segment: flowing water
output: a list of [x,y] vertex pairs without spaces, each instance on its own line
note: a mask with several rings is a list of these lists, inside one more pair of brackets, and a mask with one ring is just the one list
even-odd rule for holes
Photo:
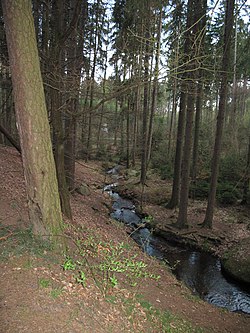
[[108,192],[113,197],[113,211],[110,216],[124,223],[131,227],[131,236],[142,248],[148,255],[153,256],[168,263],[172,269],[177,278],[182,281],[191,289],[193,293],[198,295],[203,299],[219,307],[224,307],[231,311],[236,311],[250,314],[250,290],[243,289],[239,284],[226,278],[222,272],[220,260],[209,254],[184,248],[179,247],[151,234],[150,230],[145,227],[145,221],[136,214],[132,201],[122,198],[114,190],[117,184],[112,184],[104,187],[104,191]]

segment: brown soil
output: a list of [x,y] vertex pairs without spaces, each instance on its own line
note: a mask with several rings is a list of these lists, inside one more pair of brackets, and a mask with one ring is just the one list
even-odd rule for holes
[[[99,163],[76,163],[77,184],[83,182],[89,185],[90,195],[86,196],[74,193],[71,201],[74,218],[74,230],[69,228],[68,234],[74,240],[76,236],[86,240],[91,235],[100,240],[97,251],[100,256],[92,260],[100,260],[105,247],[101,244],[112,242],[118,244],[122,242],[130,244],[129,252],[137,254],[137,259],[145,262],[150,273],[162,276],[158,281],[143,277],[138,285],[133,287],[128,284],[123,276],[122,281],[117,287],[107,290],[106,295],[89,277],[85,286],[75,283],[75,272],[62,270],[63,258],[45,249],[38,253],[25,249],[25,241],[20,245],[20,230],[25,230],[30,227],[28,217],[24,181],[22,173],[21,159],[18,153],[11,148],[0,146],[0,232],[4,230],[0,235],[0,249],[2,255],[0,259],[0,333],[43,332],[47,333],[110,332],[165,332],[157,321],[149,322],[147,318],[148,313],[135,295],[139,294],[157,309],[171,312],[180,319],[179,324],[171,317],[169,321],[169,332],[184,332],[181,328],[184,322],[190,322],[192,326],[188,332],[195,332],[195,327],[200,327],[206,332],[231,332],[248,333],[250,326],[250,316],[233,313],[215,307],[192,296],[189,290],[179,282],[175,278],[171,273],[157,261],[144,255],[128,236],[124,227],[109,218],[110,198],[101,192],[105,178]],[[234,240],[246,235],[247,230],[244,223],[238,224],[236,229],[232,232],[232,223],[225,217],[223,225],[223,235],[230,235]],[[169,212],[152,204],[148,204],[143,208],[157,219],[164,221],[172,217],[167,214],[175,216],[175,212]],[[200,222],[204,213],[204,204],[195,207],[191,207],[192,221]],[[220,223],[221,212],[216,212],[215,225],[215,230],[222,227]],[[18,251],[23,246],[24,250]],[[229,214],[223,210],[225,215]]]

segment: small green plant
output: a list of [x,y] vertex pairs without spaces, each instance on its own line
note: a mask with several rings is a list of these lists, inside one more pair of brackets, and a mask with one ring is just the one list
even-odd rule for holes
[[150,215],[147,216],[142,219],[145,221],[145,222],[150,224],[151,223],[154,221],[154,217]]
[[75,264],[71,258],[67,256],[65,261],[63,265],[62,266],[64,270],[75,270],[76,268],[76,262]]
[[118,278],[117,280],[116,276],[110,276],[109,279],[111,283],[112,288],[113,287],[116,287],[118,284]]
[[47,279],[42,278],[40,279],[39,280],[39,286],[43,288],[47,288],[51,285],[51,281]]
[[157,280],[161,277],[148,272],[147,264],[144,262],[137,259],[137,255],[129,255],[130,246],[127,244],[122,242],[117,244],[112,241],[108,242],[102,242],[93,237],[90,237],[83,240],[82,239],[77,242],[80,258],[74,261],[71,257],[67,256],[62,266],[64,270],[77,270],[78,274],[75,277],[76,282],[85,286],[87,278],[90,276],[101,291],[106,295],[108,290],[117,286],[121,277],[124,282],[127,281],[132,286],[136,286],[139,279],[148,278]]
[[53,299],[55,299],[59,297],[63,292],[64,291],[60,288],[55,288],[51,290],[50,294]]
[[86,285],[86,278],[87,280],[85,273],[83,271],[79,271],[79,275],[74,277],[76,278],[76,282],[80,284],[85,287]]

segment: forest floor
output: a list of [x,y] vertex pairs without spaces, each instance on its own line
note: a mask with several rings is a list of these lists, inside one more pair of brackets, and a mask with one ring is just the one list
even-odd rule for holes
[[[73,224],[67,226],[67,236],[71,245],[67,257],[56,254],[47,246],[32,237],[28,216],[25,189],[20,156],[14,149],[0,146],[0,329],[0,333],[19,333],[28,332],[59,333],[146,332],[150,333],[173,332],[207,332],[248,333],[250,326],[250,316],[220,309],[197,298],[180,282],[173,275],[166,267],[155,259],[143,254],[141,250],[129,237],[124,226],[109,217],[111,198],[102,190],[105,182],[112,181],[107,179],[100,162],[77,163],[76,168],[77,184],[87,183],[89,192],[85,195],[74,193],[71,199],[73,214]],[[237,239],[244,238],[248,232],[245,223],[235,222],[235,211],[228,209],[217,209],[215,217],[215,230],[223,226],[223,235],[227,238],[226,246]],[[151,188],[151,197],[159,198],[159,185],[162,198],[164,188],[168,188],[166,183],[149,179],[143,199],[145,210],[157,220],[173,219],[176,213],[155,205],[155,200],[146,200]],[[193,202],[189,212],[193,223],[202,221],[205,204]],[[245,218],[245,212],[240,211],[237,215],[239,219]],[[226,223],[219,226],[221,216]],[[236,227],[232,228],[234,220]]]

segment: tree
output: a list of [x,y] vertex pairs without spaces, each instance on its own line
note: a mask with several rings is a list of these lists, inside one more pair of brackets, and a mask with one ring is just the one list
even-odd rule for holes
[[[186,111],[186,79],[185,64],[188,60],[187,61],[188,49],[188,36],[190,32],[190,22],[186,21],[186,29],[184,33],[185,37],[183,50],[183,54],[182,65],[184,69],[181,76],[181,87],[179,111],[178,126],[177,130],[176,145],[174,164],[174,176],[173,181],[172,192],[170,200],[167,204],[167,208],[171,209],[176,207],[179,203],[180,190],[181,168],[183,141],[185,121]],[[181,14],[182,16],[182,6],[177,0],[176,7],[177,12],[175,16],[175,21],[180,19]],[[179,62],[174,65],[179,67]],[[175,80],[177,75],[175,72]],[[179,30],[179,23],[178,28]],[[176,37],[179,38],[179,36]]]
[[197,172],[198,154],[199,142],[200,127],[202,111],[203,92],[204,84],[204,77],[203,79],[204,74],[203,72],[204,62],[203,58],[205,53],[204,50],[204,41],[206,33],[206,18],[207,4],[207,0],[202,0],[202,3],[200,7],[201,14],[200,15],[199,26],[199,30],[201,35],[199,57],[200,68],[199,68],[197,76],[197,89],[195,107],[195,119],[194,134],[193,149],[192,172],[191,170],[192,175],[192,179],[195,183],[196,180]]
[[[81,72],[83,65],[83,55],[84,37],[88,5],[86,0],[83,0],[81,4],[80,18],[78,24],[69,37],[66,49],[67,57],[66,68],[67,72],[66,79],[66,84],[67,90],[66,95],[68,95],[66,102],[65,123],[65,141],[64,145],[65,153],[64,159],[66,175],[67,184],[71,192],[75,187],[75,168],[76,146],[77,119],[76,114],[79,110],[79,97],[81,78]],[[68,14],[71,21],[77,4],[77,0],[72,0],[68,2],[69,7]]]
[[201,28],[199,22],[203,15],[203,6],[197,6],[196,0],[189,0],[188,3],[187,24],[187,28],[189,31],[186,36],[186,41],[189,59],[186,68],[187,72],[186,76],[187,80],[187,92],[186,115],[185,138],[183,153],[182,163],[181,184],[179,212],[177,221],[177,225],[179,228],[183,228],[187,226],[187,210],[188,204],[190,167],[191,161],[192,133],[196,88],[196,84],[198,63],[198,59],[200,52],[200,48],[199,37],[201,36],[200,31]]
[[212,225],[214,209],[216,194],[217,183],[219,170],[219,165],[222,137],[227,96],[228,86],[228,72],[230,69],[231,38],[232,34],[234,19],[234,8],[235,0],[227,0],[226,5],[225,26],[223,46],[223,54],[221,70],[221,79],[220,94],[219,107],[217,121],[216,134],[213,153],[211,172],[210,188],[205,218],[203,223],[203,227],[212,228]]
[[30,0],[17,0],[13,1],[3,0],[2,2],[10,63],[11,69],[16,113],[22,151],[22,157],[28,200],[28,204],[30,220],[33,225],[33,233],[50,240],[56,245],[63,245],[62,238],[58,237],[62,232],[62,219],[58,189],[50,136],[50,129],[48,120],[39,62],[38,51],[36,43],[35,31],[31,8],[31,4]]

